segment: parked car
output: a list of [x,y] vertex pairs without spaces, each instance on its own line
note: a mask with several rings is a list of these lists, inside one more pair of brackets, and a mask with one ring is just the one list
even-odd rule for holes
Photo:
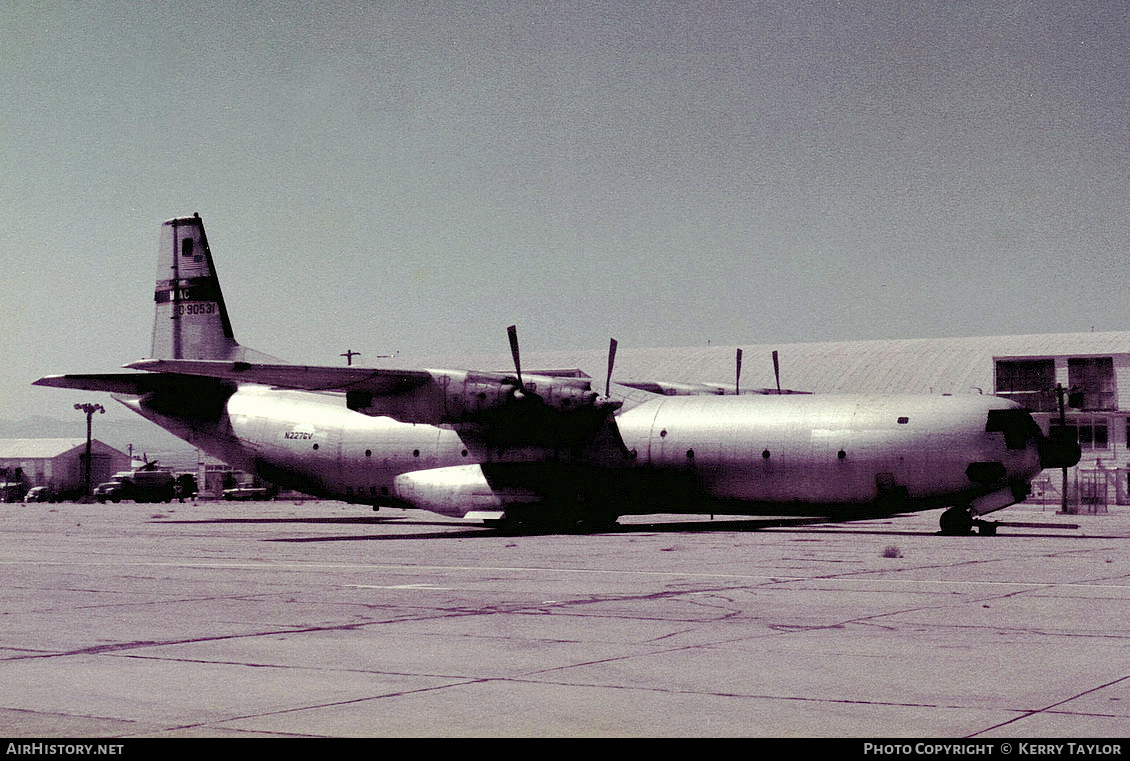
[[259,501],[271,499],[271,493],[267,488],[263,487],[241,486],[223,490],[223,497],[225,500],[240,501]]
[[25,495],[23,499],[24,503],[49,502],[54,501],[52,492],[48,486],[37,486],[31,488]]

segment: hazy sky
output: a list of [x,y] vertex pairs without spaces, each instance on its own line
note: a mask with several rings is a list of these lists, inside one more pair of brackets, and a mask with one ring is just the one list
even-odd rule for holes
[[348,347],[364,355],[506,351],[505,326],[518,322],[525,351],[604,347],[612,334],[627,346],[728,344],[1130,329],[1126,313],[1130,240],[1130,2],[1028,2],[419,2],[0,2],[0,257],[0,419],[39,413],[73,416],[74,394],[27,385],[47,373],[108,371],[149,352],[157,233],[164,219],[199,211],[205,222],[238,338],[245,345],[299,362],[337,364]]

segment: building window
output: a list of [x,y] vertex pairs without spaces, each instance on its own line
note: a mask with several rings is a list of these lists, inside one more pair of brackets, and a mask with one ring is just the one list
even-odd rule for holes
[[1057,398],[1055,392],[1055,359],[1035,359],[1033,360],[997,360],[995,364],[995,393],[1018,403],[1032,411],[1041,412],[1053,412],[1057,410]]
[[1069,358],[1068,363],[1068,381],[1073,398],[1079,408],[1089,410],[1112,410],[1117,408],[1117,398],[1112,357],[1098,357],[1096,358]]
[[[1083,450],[1102,449],[1109,449],[1109,438],[1108,425],[1105,419],[1099,418],[1078,417],[1067,421],[1068,439],[1069,441],[1073,436]],[[1130,439],[1130,431],[1128,431],[1128,439]]]

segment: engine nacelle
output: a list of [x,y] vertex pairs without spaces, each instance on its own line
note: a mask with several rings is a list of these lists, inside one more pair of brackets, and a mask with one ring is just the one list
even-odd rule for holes
[[568,413],[597,406],[598,394],[590,389],[588,381],[553,379],[530,380],[526,382],[524,391],[515,386],[503,385],[493,382],[481,382],[469,377],[464,383],[445,383],[444,422],[462,422],[487,418],[493,413],[502,411],[516,403],[535,404],[558,413]]

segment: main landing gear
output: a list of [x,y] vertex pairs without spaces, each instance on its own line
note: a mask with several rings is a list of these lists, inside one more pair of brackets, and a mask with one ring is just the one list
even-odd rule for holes
[[598,512],[517,511],[509,510],[502,518],[484,521],[485,525],[495,527],[506,533],[512,534],[601,533],[617,530],[617,514]]
[[974,518],[969,506],[955,506],[944,511],[940,519],[941,534],[949,536],[968,535],[972,533],[973,528],[977,527],[979,534],[983,536],[991,536],[996,535],[997,523]]

